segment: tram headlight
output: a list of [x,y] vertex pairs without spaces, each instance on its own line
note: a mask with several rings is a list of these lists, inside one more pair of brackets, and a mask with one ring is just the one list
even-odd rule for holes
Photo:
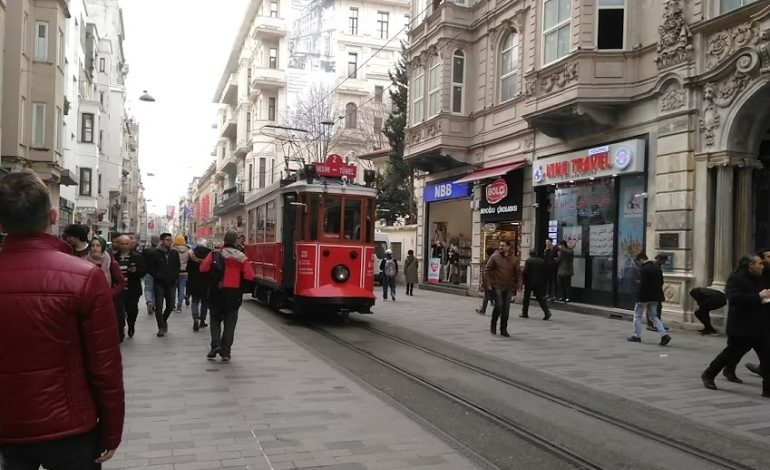
[[332,277],[335,282],[341,283],[345,282],[349,279],[350,275],[350,271],[348,267],[344,265],[340,264],[335,266],[332,270]]

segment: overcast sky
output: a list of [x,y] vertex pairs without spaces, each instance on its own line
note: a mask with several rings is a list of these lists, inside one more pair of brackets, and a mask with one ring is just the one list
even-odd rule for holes
[[[125,39],[124,48],[129,69],[127,88],[129,111],[140,123],[139,163],[145,188],[145,197],[153,200],[148,203],[150,213],[165,214],[165,205],[177,205],[180,196],[185,194],[192,177],[201,174],[214,158],[210,155],[216,144],[216,130],[211,128],[216,119],[217,107],[212,100],[242,20],[248,0],[120,0],[124,15]],[[145,89],[156,99],[155,103],[142,102],[137,99]],[[147,172],[154,173],[155,177],[146,177]]]

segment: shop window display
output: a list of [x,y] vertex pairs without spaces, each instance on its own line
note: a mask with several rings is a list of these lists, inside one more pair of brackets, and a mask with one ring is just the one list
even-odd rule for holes
[[464,234],[448,234],[447,223],[443,222],[433,222],[430,251],[429,282],[438,283],[449,283],[458,285],[467,283],[470,263],[472,255],[472,239]]

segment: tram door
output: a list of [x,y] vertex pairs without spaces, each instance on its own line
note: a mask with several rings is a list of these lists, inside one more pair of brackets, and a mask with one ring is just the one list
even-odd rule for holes
[[282,242],[283,250],[283,285],[286,287],[293,286],[295,278],[296,261],[295,258],[295,242],[297,219],[297,206],[290,203],[297,200],[296,194],[288,194],[284,197],[283,208]]

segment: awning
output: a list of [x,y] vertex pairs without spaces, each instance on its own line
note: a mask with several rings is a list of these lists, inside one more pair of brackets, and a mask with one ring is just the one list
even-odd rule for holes
[[522,160],[514,163],[487,168],[476,170],[462,178],[455,181],[455,183],[471,182],[500,176],[528,165],[526,160]]

